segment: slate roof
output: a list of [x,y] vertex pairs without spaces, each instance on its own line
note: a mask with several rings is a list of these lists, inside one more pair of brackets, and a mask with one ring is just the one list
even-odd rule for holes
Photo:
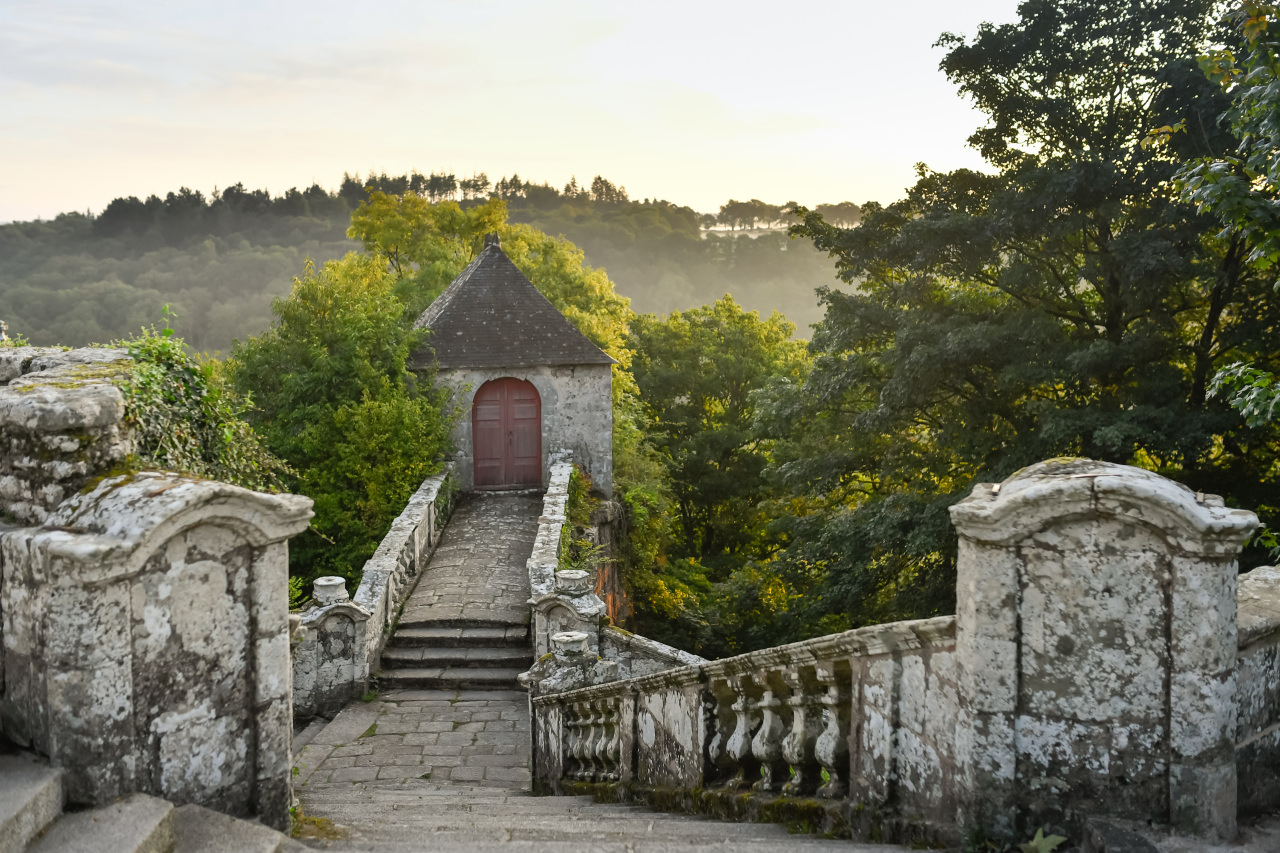
[[484,249],[415,322],[415,327],[432,331],[427,343],[410,357],[409,367],[421,369],[434,364],[442,369],[613,364],[614,360],[583,335],[545,298],[502,251],[495,235],[489,235]]

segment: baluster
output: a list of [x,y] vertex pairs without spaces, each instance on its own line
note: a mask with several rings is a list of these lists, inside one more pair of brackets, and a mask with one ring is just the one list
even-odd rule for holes
[[824,664],[816,667],[815,676],[818,683],[823,686],[824,692],[820,699],[823,728],[814,745],[814,754],[820,765],[828,772],[828,781],[817,791],[817,795],[824,798],[842,798],[848,795],[850,695],[846,685],[847,674],[840,672],[834,665]]
[[749,786],[759,778],[759,764],[752,752],[752,739],[761,722],[756,701],[749,695],[750,677],[734,676],[728,682],[736,697],[731,707],[735,715],[734,728],[725,745],[726,754],[735,774],[727,781],[727,787],[740,788]]
[[728,753],[727,744],[734,730],[736,717],[732,707],[735,696],[726,680],[718,679],[711,682],[703,697],[703,711],[709,724],[708,729],[713,733],[707,745],[710,777],[703,782],[710,787],[726,784],[733,776],[737,768],[735,763]]
[[803,672],[799,669],[789,670],[782,677],[791,690],[791,697],[786,701],[792,710],[792,726],[782,745],[782,752],[795,774],[782,788],[784,794],[809,796],[820,784],[820,766],[814,754],[815,743],[822,728],[822,707],[813,689],[813,679],[809,676],[812,671],[807,668]]
[[596,781],[599,770],[600,718],[598,707],[594,702],[585,702],[586,715],[584,719],[584,762],[582,775],[583,781]]
[[564,742],[562,746],[563,764],[562,774],[563,778],[572,778],[576,775],[577,761],[575,752],[578,738],[578,725],[575,711],[572,705],[563,705],[562,709],[563,717],[563,732]]
[[590,721],[591,717],[589,704],[585,703],[575,703],[577,737],[574,746],[574,755],[576,759],[576,771],[573,777],[578,780],[590,780],[590,742],[591,736]]
[[759,674],[754,679],[765,689],[757,707],[762,711],[761,724],[751,743],[752,753],[762,766],[762,776],[752,787],[754,791],[776,792],[788,781],[790,768],[782,753],[782,742],[787,728],[784,722],[782,711],[785,706],[768,674]]
[[603,752],[604,761],[606,770],[605,777],[606,781],[618,781],[621,777],[621,766],[620,762],[621,752],[621,710],[618,700],[614,700],[607,706],[606,737]]

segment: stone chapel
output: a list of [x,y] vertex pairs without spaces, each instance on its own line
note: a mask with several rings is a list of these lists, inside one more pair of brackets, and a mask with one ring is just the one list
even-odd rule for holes
[[489,234],[479,255],[424,312],[414,326],[430,331],[429,340],[410,357],[409,367],[416,372],[436,368],[436,386],[450,389],[462,415],[454,429],[455,471],[464,490],[496,490],[547,487],[552,457],[567,449],[604,495],[612,495],[612,365],[617,362],[584,336],[543,296],[502,250],[497,234]]

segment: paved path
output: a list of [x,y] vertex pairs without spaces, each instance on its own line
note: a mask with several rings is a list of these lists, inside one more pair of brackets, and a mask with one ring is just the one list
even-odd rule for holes
[[[536,532],[542,499],[536,495],[476,494],[463,499],[407,603],[383,658],[382,693],[374,702],[353,702],[299,750],[294,788],[305,816],[329,819],[349,837],[338,841],[308,840],[312,847],[391,853],[415,851],[529,851],[635,853],[699,850],[775,851],[782,847],[847,852],[896,849],[794,838],[780,826],[709,821],[686,816],[652,813],[632,806],[595,804],[583,797],[533,797],[530,793],[530,726],[527,694],[515,688],[515,674],[530,665],[527,561]],[[509,689],[475,689],[487,683]]]
[[464,496],[444,532],[441,541],[402,612],[401,624],[419,624],[424,622],[529,624],[530,612],[527,602],[530,594],[526,564],[536,536],[538,520],[542,507],[542,497],[535,494],[475,493]]
[[904,848],[856,844],[790,836],[782,826],[732,823],[648,811],[634,806],[597,804],[585,797],[533,797],[529,792],[529,718],[526,694],[515,691],[395,691],[368,703],[352,703],[305,747],[299,757],[295,789],[306,816],[328,818],[349,837],[337,841],[307,840],[312,848],[381,853],[416,853],[420,851],[465,851],[469,853],[584,853],[662,853],[684,851],[773,853],[780,849],[818,853],[900,853]]

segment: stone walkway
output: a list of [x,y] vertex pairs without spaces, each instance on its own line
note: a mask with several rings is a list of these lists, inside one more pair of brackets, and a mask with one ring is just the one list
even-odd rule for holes
[[[530,666],[527,560],[535,535],[542,502],[538,495],[492,494],[468,495],[459,506],[408,601],[383,659],[382,692],[374,701],[352,703],[297,751],[295,791],[305,816],[328,819],[347,837],[341,841],[307,840],[311,847],[383,853],[419,851],[608,851],[612,853],[658,853],[671,850],[774,851],[781,847],[850,852],[897,849],[795,838],[779,826],[717,822],[684,816],[653,813],[632,806],[595,804],[583,797],[535,797],[531,795],[530,724],[527,694],[517,689],[475,689],[485,683],[515,688],[515,673]],[[523,657],[516,668],[511,655]]]
[[399,624],[418,625],[431,622],[488,624],[497,623],[528,625],[530,588],[526,566],[536,534],[543,501],[539,495],[519,493],[476,493],[465,496],[455,511],[436,550],[405,605]]
[[666,853],[670,851],[770,851],[782,849],[831,853],[901,853],[901,848],[790,836],[782,826],[720,822],[681,815],[654,813],[634,806],[597,804],[585,797],[534,797],[530,793],[528,696],[518,691],[393,691],[372,702],[350,704],[301,751],[294,788],[306,816],[327,818],[347,836],[340,840],[306,840],[311,848],[378,853],[415,853],[419,851],[584,853]]

